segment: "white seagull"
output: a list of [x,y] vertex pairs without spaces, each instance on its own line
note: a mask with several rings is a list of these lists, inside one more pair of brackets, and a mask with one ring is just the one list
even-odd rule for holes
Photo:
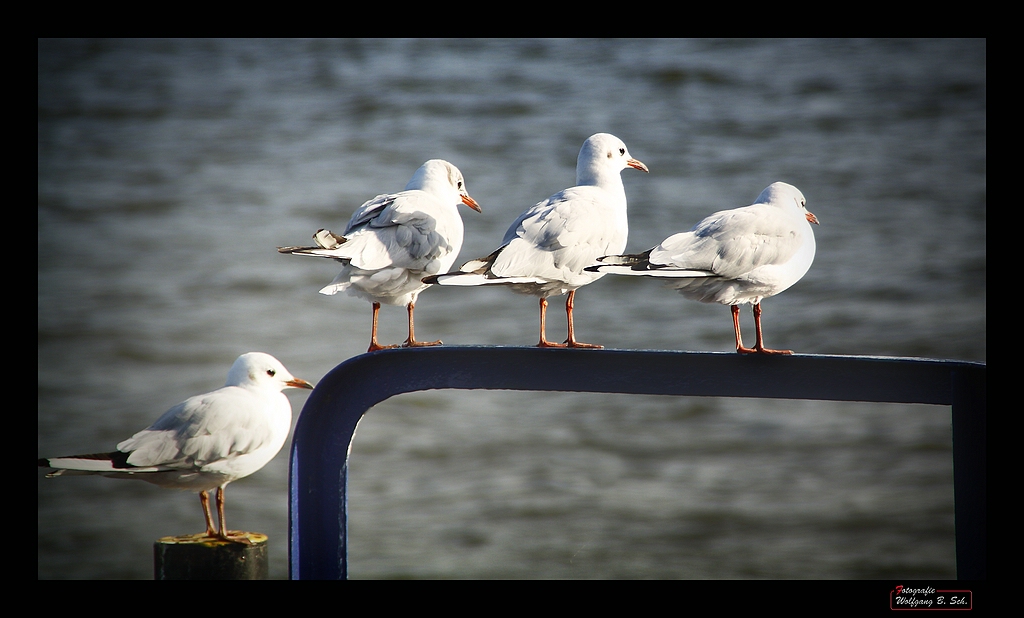
[[313,235],[316,247],[277,247],[280,253],[332,258],[345,266],[329,285],[320,290],[320,294],[331,295],[343,291],[370,301],[373,307],[370,352],[399,346],[381,346],[377,340],[378,312],[382,303],[407,307],[409,336],[403,347],[440,345],[442,341],[420,342],[414,339],[414,307],[419,294],[429,286],[420,280],[426,276],[444,272],[453,264],[462,246],[464,229],[457,205],[462,203],[479,212],[482,208],[467,193],[462,173],[448,161],[434,159],[423,163],[402,192],[379,195],[366,202],[353,213],[343,234],[339,236],[323,228]]
[[[47,478],[63,475],[99,475],[115,478],[143,480],[162,487],[198,492],[204,512],[207,536],[240,543],[248,543],[244,532],[226,530],[224,515],[224,491],[227,484],[258,471],[280,451],[289,433],[292,415],[290,403],[281,391],[286,388],[314,388],[308,381],[293,377],[275,357],[259,352],[250,352],[239,357],[231,367],[224,387],[208,393],[191,397],[168,410],[150,427],[119,443],[116,451],[38,460],[38,466],[56,469]],[[216,487],[219,530],[214,528],[208,492]]]
[[[575,290],[600,278],[602,274],[583,270],[600,256],[621,252],[626,246],[628,230],[626,197],[620,174],[627,167],[647,172],[648,168],[630,155],[624,143],[613,135],[599,132],[584,142],[577,159],[576,186],[560,191],[525,211],[509,227],[499,248],[486,257],[468,262],[456,271],[424,278],[424,282],[449,286],[504,285],[517,292],[540,297],[540,339],[537,347],[565,347],[598,348],[603,346],[579,342],[574,338],[573,307]],[[547,297],[568,293],[566,305],[568,336],[563,344],[548,342],[545,333]]]
[[[671,235],[659,245],[641,254],[604,256],[598,260],[601,264],[588,267],[588,271],[673,279],[669,285],[688,298],[707,303],[716,302],[731,306],[737,353],[792,354],[792,350],[774,350],[763,347],[760,301],[786,290],[802,278],[811,266],[815,253],[815,241],[810,223],[818,224],[817,218],[806,209],[806,198],[796,187],[782,182],[775,182],[763,190],[753,205],[717,212],[705,218],[690,231]],[[755,348],[743,347],[740,331],[738,304],[752,303],[756,332]]]

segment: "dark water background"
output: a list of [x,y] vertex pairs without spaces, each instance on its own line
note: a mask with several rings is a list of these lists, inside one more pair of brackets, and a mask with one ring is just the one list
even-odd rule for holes
[[[630,252],[643,250],[716,210],[745,205],[774,180],[799,186],[819,220],[816,261],[801,283],[763,304],[766,344],[802,352],[986,360],[986,42],[982,40],[193,40],[40,41],[38,49],[38,456],[108,450],[187,396],[221,386],[235,356],[255,349],[276,355],[296,375],[315,382],[337,364],[367,349],[371,311],[365,300],[316,294],[337,272],[333,263],[276,254],[277,245],[304,244],[318,227],[340,230],[354,208],[377,193],[401,189],[423,160],[442,157],[459,166],[484,213],[462,210],[467,233],[460,261],[489,253],[518,212],[571,183],[581,141],[595,132],[613,132],[652,172],[623,171],[630,210]],[[399,396],[374,408],[359,426],[350,466],[350,576],[356,578],[943,578],[955,576],[949,410],[932,406],[535,393],[434,391]],[[38,484],[38,578],[152,578],[152,542],[160,536],[201,531],[203,518],[194,495],[102,478],[42,479]],[[577,293],[578,337],[613,348],[730,351],[733,333],[727,307],[693,303],[649,280],[607,277]],[[451,344],[534,345],[537,301],[498,289],[432,289],[421,295],[416,334]],[[287,578],[287,447],[269,466],[227,488],[228,525],[271,535],[272,577]],[[380,335],[386,343],[405,339],[404,310],[384,308]],[[548,336],[565,337],[556,297]],[[296,417],[306,394],[289,391]],[[743,310],[749,346],[753,331],[748,307]]]

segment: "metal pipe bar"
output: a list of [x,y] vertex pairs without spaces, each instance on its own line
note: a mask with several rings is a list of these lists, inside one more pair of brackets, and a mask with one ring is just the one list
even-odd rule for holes
[[294,579],[345,579],[347,575],[347,468],[352,439],[359,420],[374,405],[398,394],[431,389],[486,389],[795,399],[952,405],[957,573],[959,579],[986,578],[986,365],[982,363],[907,358],[815,355],[770,356],[701,352],[559,349],[472,346],[442,347],[388,349],[351,358],[329,372],[310,395],[298,419],[291,448],[289,522],[290,576]]

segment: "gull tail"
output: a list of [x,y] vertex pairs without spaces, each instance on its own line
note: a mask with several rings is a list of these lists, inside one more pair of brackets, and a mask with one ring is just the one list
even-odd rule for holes
[[427,284],[431,284],[451,286],[472,286],[483,285],[487,283],[486,275],[474,273],[466,273],[458,271],[425,277],[421,281]]
[[55,458],[38,459],[38,466],[55,470],[45,476],[49,478],[64,475],[78,475],[116,473],[153,472],[160,470],[155,467],[136,467],[127,462],[130,453],[116,452],[79,455]]
[[586,267],[584,271],[625,275],[667,278],[690,278],[713,277],[717,275],[713,272],[705,270],[680,268],[675,266],[651,263],[650,258],[651,249],[640,254],[612,255],[600,257],[597,261],[602,263]]
[[447,286],[469,286],[492,285],[525,284],[543,284],[550,282],[536,277],[496,277],[492,275],[477,273],[469,273],[458,271],[448,273],[429,276],[422,279],[423,283]]
[[313,239],[317,246],[305,247],[295,246],[277,247],[278,253],[306,255],[335,258],[339,257],[333,251],[337,249],[348,240],[328,230],[324,229],[320,229],[313,235]]
[[637,275],[642,274],[651,267],[649,260],[650,250],[637,254],[609,255],[601,257],[596,260],[601,263],[586,267],[584,270],[590,272],[596,272],[622,274],[630,274]]
[[471,260],[463,264],[457,272],[468,274],[475,274],[484,275],[488,274],[491,267],[500,253],[507,245],[504,245],[485,257]]
[[500,277],[492,273],[490,269],[499,254],[506,246],[502,246],[491,254],[485,257],[468,261],[461,266],[460,270],[442,274],[429,276],[422,279],[422,283],[450,286],[468,286],[491,285],[520,284],[546,284],[547,280],[534,277],[523,276],[519,277]]

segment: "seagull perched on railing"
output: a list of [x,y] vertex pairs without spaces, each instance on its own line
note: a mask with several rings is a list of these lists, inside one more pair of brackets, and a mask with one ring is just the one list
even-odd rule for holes
[[462,203],[479,212],[482,208],[467,193],[462,173],[448,161],[434,159],[423,163],[402,192],[379,195],[360,206],[351,217],[345,230],[340,236],[322,228],[314,235],[315,247],[278,247],[278,252],[336,259],[345,266],[329,285],[320,290],[321,294],[332,295],[342,291],[372,302],[372,326],[369,352],[398,346],[381,346],[377,340],[377,321],[381,303],[406,306],[408,314],[408,338],[402,347],[439,345],[442,341],[424,342],[416,341],[414,333],[414,308],[419,294],[428,287],[421,278],[446,271],[454,262],[462,246],[464,229],[457,205]]
[[[39,466],[56,469],[46,477],[66,475],[100,475],[114,478],[143,480],[162,487],[199,492],[206,522],[206,536],[247,544],[246,533],[226,530],[224,514],[224,491],[227,484],[256,472],[267,464],[281,449],[290,430],[292,414],[291,405],[281,391],[286,388],[314,388],[309,382],[295,377],[274,357],[259,351],[240,355],[231,366],[225,387],[189,398],[168,410],[150,427],[119,443],[117,451],[37,460]],[[209,491],[215,488],[219,528],[214,528],[209,502]]]
[[[540,297],[540,339],[537,347],[565,347],[598,348],[603,346],[578,342],[574,333],[573,312],[575,290],[602,277],[601,273],[585,272],[584,268],[603,255],[620,252],[625,248],[628,232],[626,196],[620,173],[626,167],[647,171],[647,167],[630,155],[624,143],[613,135],[599,132],[585,141],[578,155],[576,186],[560,191],[525,211],[509,227],[499,248],[486,257],[465,263],[459,270],[424,278],[424,282],[449,286],[504,285],[517,292]],[[548,342],[545,333],[547,297],[566,293],[568,338],[561,344]]]
[[[716,302],[731,306],[737,353],[792,354],[792,350],[774,350],[763,347],[760,301],[786,290],[802,278],[811,266],[815,253],[815,241],[810,223],[818,224],[818,219],[806,209],[806,198],[796,187],[782,182],[775,182],[763,190],[753,205],[714,213],[701,221],[690,231],[672,235],[657,246],[640,254],[604,256],[585,270],[592,272],[665,278],[671,280],[670,285],[688,298],[707,303]],[[743,347],[740,331],[738,304],[752,303],[756,332],[755,348]]]

